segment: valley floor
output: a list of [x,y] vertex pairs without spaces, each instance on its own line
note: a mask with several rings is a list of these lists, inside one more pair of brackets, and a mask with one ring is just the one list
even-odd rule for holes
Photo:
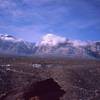
[[[16,90],[14,95],[20,93],[21,89],[27,87],[25,86],[29,86],[31,82],[35,83],[35,82],[47,79],[52,78],[59,84],[66,93],[65,94],[62,99],[63,100],[100,100],[100,61],[90,60],[73,60],[75,59],[70,60],[52,59],[53,60],[45,59],[47,60],[39,59],[34,59],[28,58],[30,59],[11,57],[10,58],[4,57],[0,57],[0,96],[6,95],[9,91]],[[11,91],[9,95],[9,96],[12,95]]]

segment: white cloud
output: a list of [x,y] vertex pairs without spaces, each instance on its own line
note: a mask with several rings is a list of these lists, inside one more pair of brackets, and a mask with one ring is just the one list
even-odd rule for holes
[[54,46],[58,44],[59,43],[63,43],[67,40],[66,39],[65,37],[61,37],[50,33],[48,35],[47,33],[44,37],[43,35],[41,42],[38,44],[43,45],[47,45]]
[[26,15],[28,13],[25,13],[25,9],[24,11],[21,7],[19,7],[18,3],[14,0],[0,0],[0,11],[3,15],[7,15],[14,18],[22,17]]

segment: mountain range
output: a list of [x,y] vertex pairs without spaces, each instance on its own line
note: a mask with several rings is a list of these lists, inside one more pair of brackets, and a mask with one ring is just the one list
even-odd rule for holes
[[0,38],[0,53],[3,54],[9,54],[25,56],[35,56],[33,55],[44,57],[49,57],[47,56],[54,57],[58,57],[75,58],[87,58],[100,59],[100,41],[88,41],[74,40],[68,39],[64,37],[59,36],[52,34],[47,34],[41,38],[41,40],[36,43],[32,43],[25,41],[21,39],[17,39],[16,37],[9,35],[2,35],[1,33]]

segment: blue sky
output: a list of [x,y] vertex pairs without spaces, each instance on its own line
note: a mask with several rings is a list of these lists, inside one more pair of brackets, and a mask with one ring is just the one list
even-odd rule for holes
[[9,34],[15,36],[19,38],[23,38],[25,40],[33,42],[33,41],[37,41],[44,35],[48,33],[52,33],[58,35],[73,39],[90,40],[100,40],[100,0],[0,0],[0,33],[3,34]]

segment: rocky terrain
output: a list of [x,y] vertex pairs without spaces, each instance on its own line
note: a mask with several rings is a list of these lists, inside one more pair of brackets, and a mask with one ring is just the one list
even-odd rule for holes
[[[39,64],[34,62],[32,65],[28,64],[23,64],[23,63],[18,64],[12,63],[12,65],[7,63],[8,64],[3,64],[0,62],[1,63],[0,68],[0,96],[6,95],[9,91],[15,90],[20,91],[20,88],[23,88],[29,85],[33,82],[35,82],[47,79],[52,78],[64,89],[66,93],[65,94],[63,97],[63,100],[99,100],[100,96],[100,64],[99,60],[98,60],[93,63],[93,61],[87,61],[86,64],[84,60],[84,64],[81,64],[80,60],[76,63],[75,64],[72,60],[72,63],[62,63],[62,64],[58,62],[58,64],[53,61],[48,63],[48,61],[46,64],[40,63]],[[15,91],[15,94],[20,93]],[[10,93],[12,94],[11,91]]]

